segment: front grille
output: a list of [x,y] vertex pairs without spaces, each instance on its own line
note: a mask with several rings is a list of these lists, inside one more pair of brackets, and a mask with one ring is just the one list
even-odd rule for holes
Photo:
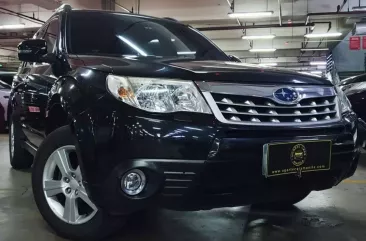
[[[238,90],[232,91],[235,93],[227,93],[228,88],[225,86],[226,93],[221,93],[217,91],[204,94],[217,118],[223,122],[237,124],[268,125],[301,125],[332,122],[339,120],[339,112],[338,99],[333,88],[329,87],[324,87],[324,89],[318,87],[298,88],[298,91],[301,97],[300,101],[294,104],[284,104],[277,102],[273,96],[273,90],[279,89],[275,87],[269,88],[264,86],[262,92],[255,93],[253,87],[247,91],[242,85]],[[216,85],[216,90],[221,90]],[[261,87],[256,87],[258,91]],[[258,95],[258,93],[263,94],[263,96]],[[241,92],[244,94],[237,94]]]
[[337,118],[337,109],[336,98],[335,96],[314,98],[302,100],[298,104],[291,106],[285,105],[281,105],[265,98],[245,96],[240,96],[221,94],[212,94],[214,99],[225,119],[233,121],[248,122],[269,122],[273,123],[294,122],[315,122],[323,120],[329,120]]

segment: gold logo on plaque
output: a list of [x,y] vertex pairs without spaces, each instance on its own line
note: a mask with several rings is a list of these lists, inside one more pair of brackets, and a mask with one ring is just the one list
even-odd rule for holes
[[307,152],[305,146],[301,144],[297,144],[292,148],[291,152],[290,157],[293,165],[297,167],[298,167],[302,166],[305,162],[307,156]]

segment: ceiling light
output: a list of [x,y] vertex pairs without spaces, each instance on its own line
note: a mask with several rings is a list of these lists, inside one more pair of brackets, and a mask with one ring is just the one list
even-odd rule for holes
[[302,51],[329,51],[329,48],[304,48],[302,49],[300,50]]
[[342,33],[336,32],[332,33],[313,33],[304,35],[304,37],[309,38],[315,38],[330,37],[338,37],[342,35]]
[[180,51],[176,53],[179,55],[193,55],[197,53],[194,51]]
[[321,65],[317,66],[317,69],[322,69],[322,70],[326,69],[326,66],[324,65]]
[[261,66],[276,66],[279,64],[275,63],[261,63],[257,65]]
[[147,53],[132,41],[131,41],[128,39],[124,37],[119,35],[118,38],[121,40],[137,52],[141,55],[143,56],[147,56]]
[[272,39],[276,37],[275,35],[261,35],[257,36],[253,35],[252,36],[244,35],[246,36],[242,36],[242,39],[248,40],[261,39]]
[[314,74],[322,74],[322,71],[312,71],[309,73]]
[[253,52],[273,52],[277,50],[275,48],[271,48],[269,49],[251,49],[248,51]]
[[273,13],[273,11],[267,11],[263,12],[244,12],[228,13],[228,16],[231,18],[258,18],[267,16],[271,16]]
[[3,29],[21,29],[25,28],[25,25],[23,24],[16,24],[12,25],[0,25],[0,30]]
[[325,65],[328,63],[324,61],[314,61],[309,63],[311,64],[309,65]]

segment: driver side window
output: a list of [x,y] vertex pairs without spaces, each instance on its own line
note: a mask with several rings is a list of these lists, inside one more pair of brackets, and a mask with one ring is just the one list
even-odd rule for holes
[[47,47],[48,53],[53,53],[56,47],[56,43],[59,35],[60,29],[59,19],[60,18],[56,17],[49,23],[44,39],[47,43]]

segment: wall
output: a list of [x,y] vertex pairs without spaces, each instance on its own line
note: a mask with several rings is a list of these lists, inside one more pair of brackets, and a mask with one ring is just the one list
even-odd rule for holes
[[[9,4],[4,7],[12,11],[21,13],[28,16],[34,17],[41,20],[45,21],[49,19],[54,12],[54,10],[48,10],[44,8],[39,7],[33,4],[14,4],[22,1],[17,1],[9,0]],[[0,39],[0,64],[3,64],[5,67],[5,63],[12,62],[16,61],[17,53],[14,48],[22,39]],[[18,17],[0,13],[0,25],[25,24],[25,27],[34,28],[38,29],[41,25]],[[73,8],[82,9],[102,9],[102,0],[63,0],[62,2],[66,4],[70,4]],[[11,50],[5,50],[4,48],[9,49]],[[11,32],[11,30],[8,31]]]
[[66,4],[70,4],[73,8],[80,9],[102,9],[102,0],[63,0],[62,2]]
[[[350,12],[351,10],[352,12],[352,8],[356,6],[359,6],[359,0],[348,0],[347,4],[346,4],[342,10],[344,12],[348,11],[348,7]],[[361,5],[362,6],[366,6],[366,0],[362,0],[360,1]],[[339,4],[343,1],[338,1],[341,2],[337,4]]]
[[[362,50],[357,51],[349,49],[349,38],[353,35],[350,32],[332,51],[334,60],[337,68],[337,72],[365,72],[365,58],[366,50]],[[344,12],[349,10],[352,11],[352,7],[359,6],[359,0],[348,0],[347,4],[346,4],[342,10]],[[361,0],[361,6],[366,6],[366,0]],[[339,1],[339,4],[343,1]],[[362,42],[362,35],[361,40]]]
[[[351,35],[352,37],[352,33],[349,33],[342,42],[339,43],[332,51],[334,60],[338,71],[340,72],[361,71],[365,71],[365,58],[366,50],[362,50],[362,49],[358,51],[353,50],[349,50],[349,39]],[[362,38],[361,36],[361,40],[362,42]]]
[[[41,20],[46,21],[54,12],[54,10],[48,10],[37,6],[32,4],[15,4],[11,5],[7,5],[6,8],[13,11],[21,13],[28,16],[34,17]],[[102,9],[102,0],[65,0],[61,2],[66,4],[70,4],[73,8],[82,9]],[[6,14],[0,14],[0,21],[1,25],[12,24],[17,24],[21,23],[26,25],[26,27],[36,27],[41,25],[16,17]]]
[[[182,1],[174,0],[140,0],[140,13],[142,14],[160,17],[166,17],[167,12],[169,17],[173,17],[181,21],[192,20],[203,21],[201,20],[228,19],[227,14],[230,10],[226,0],[186,0]],[[336,11],[337,7],[344,0],[299,0],[295,1],[289,0],[281,0],[283,20],[286,21],[294,16],[305,16],[307,13]],[[278,16],[279,12],[278,0],[235,0],[235,12],[274,11],[274,16]],[[118,3],[129,9],[133,7],[136,9],[136,0],[114,0]],[[350,0],[350,9],[354,6],[358,5],[358,0]],[[361,4],[366,4],[366,0],[361,0]],[[116,11],[122,11],[117,5],[116,7]],[[348,3],[344,9],[346,11]]]
[[[39,7],[32,4],[22,4],[20,5],[12,5],[6,6],[7,9],[12,11],[17,12],[24,14],[28,16],[34,17],[38,19],[45,20],[49,18],[52,15],[52,11],[47,10]],[[40,26],[40,24],[37,24],[20,18],[15,16],[13,16],[6,14],[0,14],[0,22],[2,25],[11,24],[25,24],[26,27],[33,27]]]

